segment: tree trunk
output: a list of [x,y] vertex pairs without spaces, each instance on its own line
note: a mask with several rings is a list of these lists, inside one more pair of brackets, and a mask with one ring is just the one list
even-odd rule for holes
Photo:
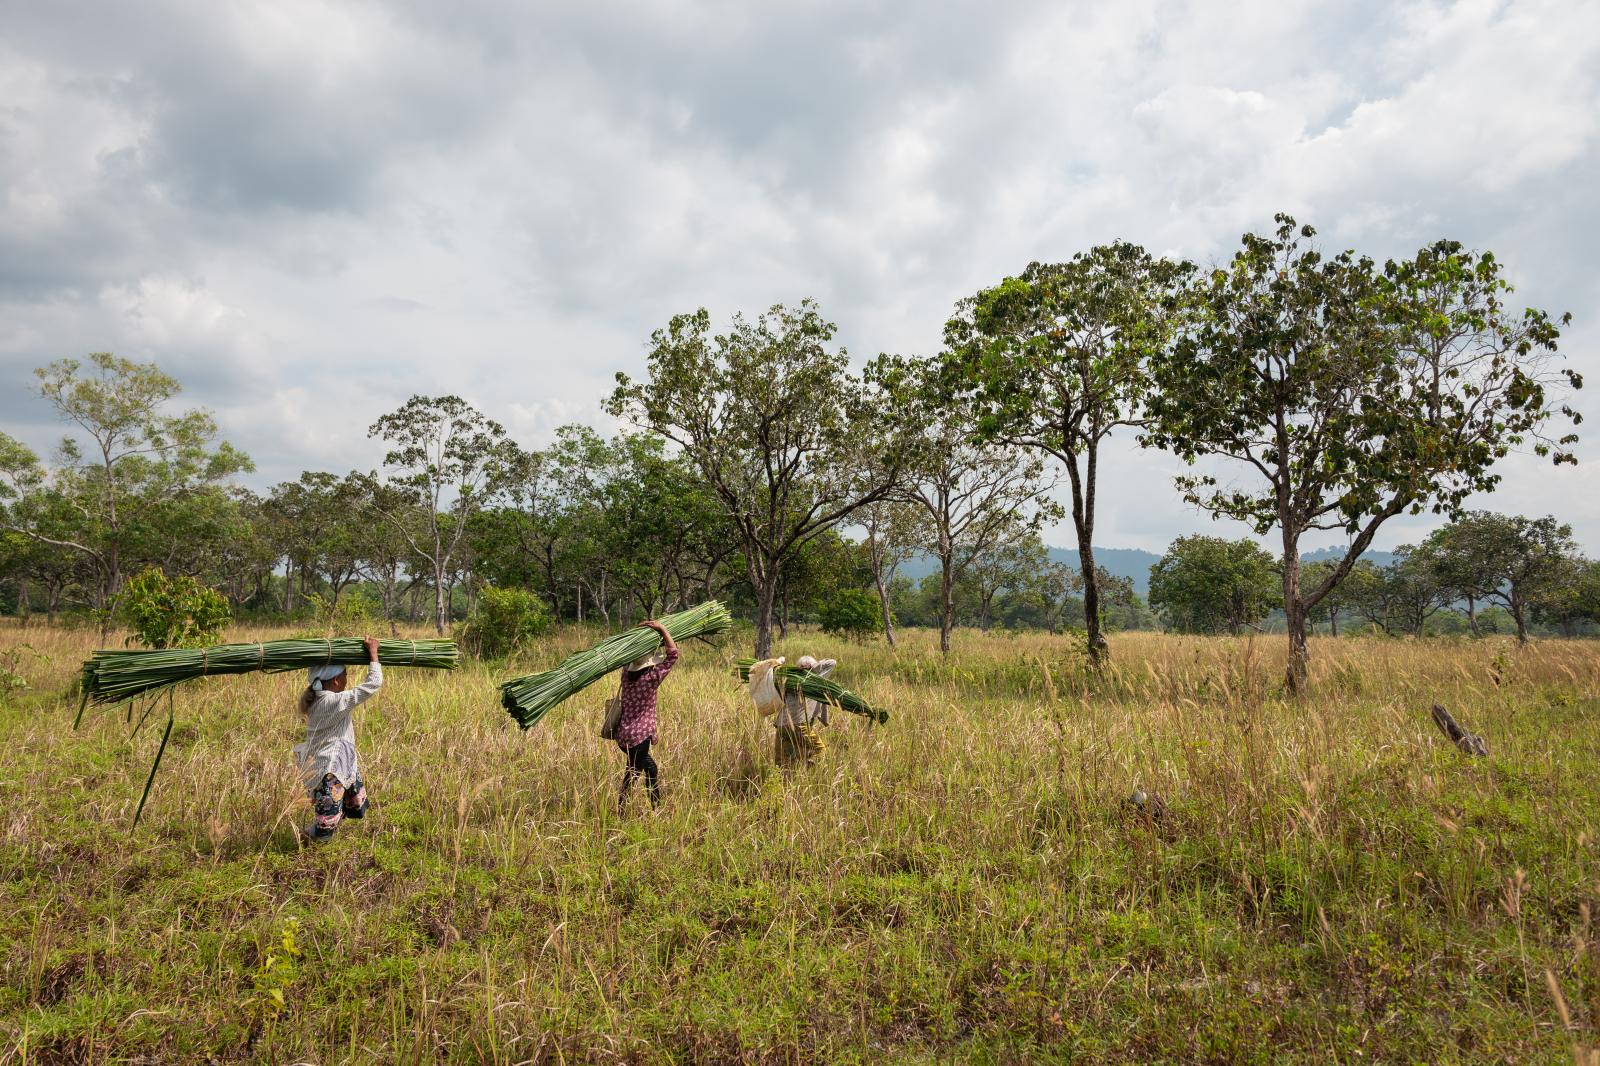
[[108,638],[111,625],[111,615],[115,608],[115,602],[122,586],[122,576],[120,566],[120,529],[117,523],[115,505],[113,499],[112,516],[112,529],[113,535],[108,553],[108,577],[107,594],[104,600],[101,624],[101,639],[104,644]]
[[948,654],[951,646],[951,637],[953,630],[953,571],[951,554],[947,551],[941,554],[940,603],[940,650],[942,654]]
[[1337,622],[1337,618],[1338,614],[1337,609],[1329,609],[1330,636],[1334,637],[1338,637]]
[[448,594],[443,565],[436,564],[434,568],[435,572],[435,619],[437,635],[441,636],[445,633],[447,617],[447,605],[446,598]]
[[30,593],[29,584],[26,576],[18,574],[15,582],[17,591],[17,614],[20,627],[26,628],[29,618],[29,597]]
[[1098,667],[1109,657],[1109,646],[1101,628],[1100,598],[1092,543],[1094,530],[1095,482],[1097,467],[1097,442],[1091,440],[1085,448],[1085,468],[1080,474],[1076,454],[1066,463],[1071,487],[1072,513],[1078,544],[1083,595],[1087,649],[1091,664]]
[[99,619],[99,639],[102,646],[108,643],[114,599],[109,571],[102,570],[94,596],[94,609]]
[[1475,600],[1473,596],[1469,595],[1466,597],[1467,605],[1467,613],[1470,631],[1474,637],[1482,637],[1476,611]]
[[774,611],[777,590],[775,580],[767,580],[757,584],[758,609],[755,656],[758,660],[769,658],[772,652]]
[[1518,644],[1526,645],[1529,641],[1527,628],[1525,607],[1520,599],[1513,598],[1511,602],[1511,610],[1517,629]]
[[1306,630],[1306,613],[1300,590],[1300,563],[1298,552],[1297,537],[1285,522],[1283,536],[1283,593],[1289,649],[1286,677],[1286,689],[1292,695],[1304,694],[1307,676],[1309,654]]
[[890,647],[895,647],[896,640],[889,592],[883,565],[883,558],[881,541],[875,532],[868,537],[868,543],[875,587],[879,598],[885,636]]
[[882,573],[876,566],[874,572],[875,585],[880,602],[884,630],[888,645],[893,648],[896,644],[896,639],[889,592]]

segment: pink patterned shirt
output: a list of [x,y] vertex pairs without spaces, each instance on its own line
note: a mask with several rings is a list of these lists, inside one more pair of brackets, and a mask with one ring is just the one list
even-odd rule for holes
[[655,738],[657,727],[657,691],[661,682],[679,658],[679,649],[675,646],[668,650],[664,661],[635,675],[624,672],[620,690],[622,711],[615,738],[617,745],[625,751],[645,741]]

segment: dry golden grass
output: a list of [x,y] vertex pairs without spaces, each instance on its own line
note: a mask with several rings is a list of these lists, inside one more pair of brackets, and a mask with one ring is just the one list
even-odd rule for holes
[[[1283,702],[1279,642],[1123,634],[1102,677],[1089,675],[1066,637],[961,634],[947,663],[928,634],[909,633],[901,648],[847,646],[807,632],[779,649],[839,656],[838,680],[892,711],[887,727],[840,715],[819,766],[788,778],[771,770],[771,729],[751,711],[728,666],[749,641],[693,647],[662,689],[663,811],[615,808],[621,753],[594,736],[607,687],[596,685],[523,734],[496,703],[499,679],[550,665],[594,635],[565,632],[512,665],[474,663],[452,676],[396,669],[357,727],[374,810],[327,846],[303,848],[295,830],[309,815],[288,755],[299,727],[292,676],[225,677],[178,690],[174,735],[139,832],[128,827],[165,716],[133,737],[121,711],[92,710],[74,734],[72,682],[91,633],[0,629],[0,659],[30,684],[4,697],[0,925],[0,1061],[241,1058],[320,1061],[780,1061],[1022,1059],[1565,1061],[1600,1041],[1600,963],[1588,940],[1600,894],[1600,644],[1315,640],[1310,699]],[[1489,740],[1491,758],[1473,761],[1447,747],[1426,714],[1436,699]],[[1146,818],[1123,801],[1136,788],[1161,796],[1165,815]]]

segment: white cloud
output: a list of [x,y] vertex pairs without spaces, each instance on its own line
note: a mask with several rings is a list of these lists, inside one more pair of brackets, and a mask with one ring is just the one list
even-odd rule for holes
[[[365,426],[414,392],[459,392],[535,445],[569,419],[604,424],[598,407],[616,369],[640,370],[646,337],[672,313],[705,304],[718,316],[815,295],[853,353],[932,351],[954,300],[1025,265],[1118,237],[1203,260],[1229,255],[1241,232],[1286,209],[1317,225],[1328,243],[1391,256],[1443,235],[1497,251],[1530,301],[1581,315],[1563,349],[1596,381],[1600,274],[1593,267],[1600,7],[1576,0],[1427,3],[1010,3],[982,8],[837,3],[789,9],[662,1],[621,11],[575,3],[521,7],[486,4],[11,5],[0,57],[0,420],[42,447],[60,432],[30,393],[32,367],[99,348],[159,359],[258,461],[262,483],[316,468],[372,467],[380,455]],[[1157,548],[1182,531],[1211,526],[1170,492],[1170,459],[1118,448],[1102,492],[1105,541]],[[1591,550],[1600,551],[1600,484],[1588,465],[1559,472],[1519,459],[1492,505],[1569,517]]]

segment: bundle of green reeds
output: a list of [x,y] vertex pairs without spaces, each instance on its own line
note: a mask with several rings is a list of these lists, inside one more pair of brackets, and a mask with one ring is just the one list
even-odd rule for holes
[[[82,666],[85,699],[98,704],[119,703],[206,676],[264,671],[276,672],[330,665],[360,665],[368,662],[368,654],[361,640],[352,638],[300,639],[218,645],[206,648],[145,650],[99,650]],[[459,664],[459,652],[453,640],[380,640],[378,657],[383,665],[453,669]]]
[[[779,666],[774,669],[773,676],[778,687],[786,692],[797,688],[806,698],[840,708],[851,713],[861,715],[879,723],[888,722],[888,711],[873,707],[858,695],[845,689],[832,680],[801,669]],[[736,660],[735,667],[741,681],[748,682],[751,669],[757,660],[750,658]]]
[[[593,647],[570,656],[554,669],[509,680],[501,686],[503,706],[524,730],[536,724],[549,710],[596,681],[657,648],[661,642],[659,635],[649,628],[635,627],[605,639]],[[691,609],[657,618],[677,642],[720,633],[731,627],[732,620],[725,607],[713,599]]]

